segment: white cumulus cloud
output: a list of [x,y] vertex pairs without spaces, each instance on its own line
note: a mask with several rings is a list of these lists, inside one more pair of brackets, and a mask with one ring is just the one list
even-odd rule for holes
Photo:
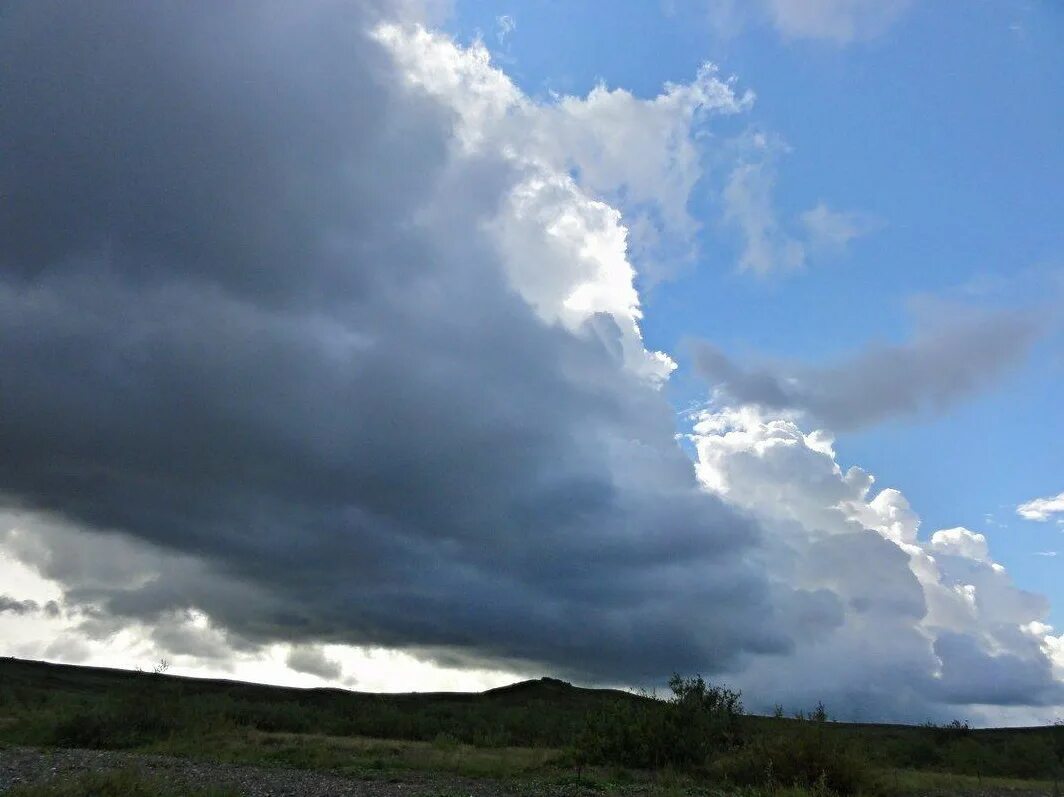
[[773,699],[806,707],[821,699],[856,719],[888,716],[912,722],[929,713],[948,718],[962,710],[985,721],[1019,721],[1019,715],[987,706],[1032,703],[1027,720],[1048,719],[1064,705],[1064,682],[1060,675],[1060,638],[1046,622],[1048,601],[1015,586],[1005,568],[992,560],[986,535],[961,527],[937,530],[924,540],[919,536],[919,517],[899,490],[875,489],[872,475],[856,467],[844,470],[838,463],[828,434],[802,431],[794,420],[751,408],[704,410],[696,416],[693,432],[699,478],[707,488],[758,519],[765,533],[759,553],[798,631],[795,651],[788,657],[757,657],[733,679],[770,705]]
[[1016,510],[1018,515],[1028,520],[1044,522],[1057,515],[1064,515],[1064,491],[1056,496],[1039,498],[1020,504]]

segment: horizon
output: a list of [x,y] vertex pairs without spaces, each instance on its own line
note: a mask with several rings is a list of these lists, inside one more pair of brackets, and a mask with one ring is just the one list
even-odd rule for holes
[[[486,695],[516,687],[539,685],[548,682],[576,690],[587,692],[615,692],[648,699],[666,701],[668,697],[632,688],[591,686],[573,683],[549,676],[530,677],[500,686],[474,690],[434,691],[411,690],[407,691],[364,691],[341,685],[300,685],[290,686],[271,683],[201,675],[172,673],[168,668],[158,671],[23,659],[7,656],[0,656],[0,661],[7,660],[23,664],[65,667],[77,670],[101,670],[109,673],[178,679],[187,681],[289,690],[301,692],[324,691],[335,691],[358,695],[402,696],[421,696]],[[896,723],[871,721],[850,721],[835,719],[830,707],[824,706],[828,713],[826,721],[834,724],[902,727],[907,728],[926,727],[929,720],[916,723]],[[1044,725],[972,726],[973,730],[1008,730],[1043,729],[1056,726],[1052,724]],[[797,717],[787,714],[782,717],[776,717],[771,713],[746,712],[748,716],[764,719],[772,718],[787,721],[798,721]],[[816,706],[793,708],[807,717]]]

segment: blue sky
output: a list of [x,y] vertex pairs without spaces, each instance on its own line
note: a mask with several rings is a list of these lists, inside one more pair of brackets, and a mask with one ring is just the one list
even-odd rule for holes
[[[706,179],[691,197],[691,215],[702,224],[696,260],[672,279],[644,288],[644,331],[650,347],[668,350],[685,366],[685,341],[706,337],[729,351],[821,363],[872,342],[902,342],[913,332],[913,302],[969,307],[1017,307],[1039,312],[1062,301],[1064,265],[1064,92],[1064,7],[1047,1],[947,2],[907,5],[885,29],[855,40],[789,35],[764,17],[728,15],[725,7],[685,0],[669,3],[473,2],[458,0],[447,26],[460,41],[481,39],[510,77],[529,95],[584,94],[600,83],[654,97],[665,82],[688,82],[702,62],[710,61],[758,97],[752,110],[713,128],[721,136],[754,129],[779,138],[787,149],[775,158],[774,204],[781,224],[794,224],[800,212],[820,202],[869,215],[874,228],[840,252],[810,259],[803,271],[758,279],[736,271],[740,242],[720,221],[719,186]],[[1064,550],[1060,526],[1023,520],[1014,513],[1018,503],[1064,490],[1064,356],[1059,324],[1036,343],[1029,356],[992,386],[946,410],[893,420],[837,437],[840,464],[857,464],[876,475],[877,485],[901,488],[923,520],[923,533],[960,524],[988,535],[994,557],[1008,566],[1021,586],[1051,596],[1055,625],[1064,625],[1064,559],[1036,554]],[[673,379],[671,398],[681,408],[704,395],[705,384],[681,370]],[[500,38],[500,16],[514,23]]]

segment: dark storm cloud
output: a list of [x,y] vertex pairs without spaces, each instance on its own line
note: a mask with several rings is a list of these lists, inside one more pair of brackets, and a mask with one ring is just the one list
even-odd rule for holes
[[[618,678],[724,667],[748,652],[786,650],[760,575],[744,561],[757,529],[701,490],[673,438],[673,415],[661,395],[626,372],[599,339],[543,323],[504,280],[492,242],[479,232],[511,181],[510,165],[487,158],[457,164],[449,160],[450,112],[401,85],[389,58],[365,33],[373,15],[356,4],[32,2],[10,4],[0,27],[0,186],[0,447],[0,488],[10,505],[58,515],[109,535],[87,535],[79,559],[68,539],[42,531],[30,560],[69,586],[68,599],[95,603],[111,616],[153,618],[194,606],[247,640],[324,640],[438,650]],[[127,571],[128,578],[100,579],[91,568],[100,567]]]
[[898,345],[873,345],[836,364],[824,366],[781,363],[752,368],[741,366],[710,342],[699,342],[695,350],[695,364],[701,374],[716,387],[726,400],[778,410],[797,410],[807,413],[833,430],[851,430],[900,416],[912,416],[929,411],[942,411],[998,381],[1021,362],[1044,329],[1043,319],[1036,313],[1008,312],[978,314],[930,328],[909,342]]

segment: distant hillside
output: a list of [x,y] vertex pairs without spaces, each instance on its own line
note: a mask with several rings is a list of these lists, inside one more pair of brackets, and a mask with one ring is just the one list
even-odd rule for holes
[[506,704],[532,702],[572,703],[584,708],[589,704],[611,699],[643,699],[622,690],[581,687],[550,677],[522,681],[480,692],[423,692],[389,693],[363,692],[332,687],[289,687],[222,679],[212,679],[109,668],[61,664],[0,656],[0,688],[37,689],[75,694],[81,692],[97,693],[101,690],[121,690],[150,684],[164,688],[178,688],[200,695],[222,694],[255,700],[328,699],[382,702],[408,705],[411,701],[429,704],[444,702],[466,703],[471,702]]
[[[379,694],[328,688],[304,689],[0,658],[0,743],[71,748],[162,750],[212,756],[219,744],[269,744],[253,733],[300,735],[302,739],[351,738],[428,742],[444,751],[461,742],[479,749],[532,748],[555,751],[569,749],[587,733],[589,716],[625,724],[624,733],[633,732],[639,716],[660,715],[664,707],[649,698],[617,690],[579,687],[554,678],[529,680],[478,693],[454,692]],[[880,767],[1028,778],[1050,776],[1064,761],[1064,727],[972,730],[962,726],[942,728],[887,725],[864,725],[749,716],[741,718],[741,732],[750,746],[812,733],[852,742]],[[296,761],[307,742],[286,741]],[[254,753],[253,763],[272,755],[268,750]]]
[[[83,724],[95,725],[99,716],[117,717],[141,712],[146,704],[154,705],[163,716],[193,710],[198,717],[215,717],[218,723],[263,729],[429,741],[441,735],[479,745],[565,746],[583,724],[589,711],[616,701],[640,701],[646,699],[618,690],[581,688],[553,678],[526,681],[482,692],[367,693],[333,688],[297,688],[21,660],[0,657],[0,715],[23,712],[30,717],[46,706],[58,715],[82,714],[87,717]],[[0,738],[28,740],[34,735],[30,730],[12,731],[0,721]]]

